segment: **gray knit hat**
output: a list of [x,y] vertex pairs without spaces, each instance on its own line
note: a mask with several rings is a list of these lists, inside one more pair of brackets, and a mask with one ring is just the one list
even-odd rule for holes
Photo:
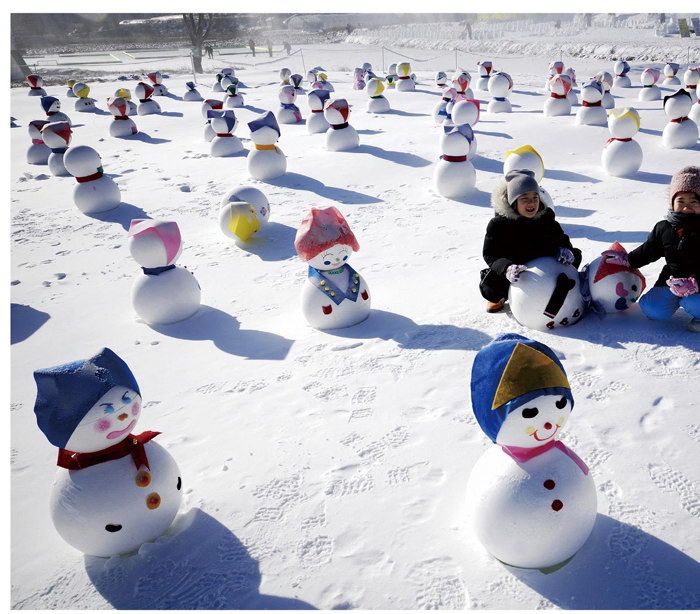
[[539,187],[532,171],[528,170],[512,170],[506,174],[507,192],[508,203],[512,206],[516,203],[518,197],[528,192],[539,192]]
[[681,192],[692,192],[700,197],[700,167],[694,166],[689,166],[683,168],[673,175],[670,185],[669,193],[670,197],[669,205],[673,209],[673,201],[676,195]]

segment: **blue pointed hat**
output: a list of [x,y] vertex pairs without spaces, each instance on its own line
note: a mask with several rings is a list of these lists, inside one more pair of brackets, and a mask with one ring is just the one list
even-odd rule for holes
[[501,427],[510,412],[533,399],[545,395],[554,395],[567,397],[573,409],[574,402],[567,376],[561,363],[553,351],[548,346],[520,335],[510,333],[500,335],[478,352],[473,363],[471,375],[471,401],[474,414],[481,428],[490,439],[495,442]]
[[472,128],[467,124],[461,124],[463,125],[443,126],[444,132],[446,134],[451,134],[455,132],[459,132],[461,134],[471,143],[474,141],[474,136]]
[[87,360],[80,360],[50,368],[35,370],[34,375],[37,387],[37,395],[34,410],[39,428],[53,445],[63,448],[82,419],[101,397],[116,386],[124,386],[140,394],[138,384],[126,363],[109,348],[103,348],[99,353]]
[[278,134],[278,136],[281,136],[281,132],[277,121],[274,114],[269,110],[267,113],[258,119],[248,122],[248,125],[251,133],[252,133],[264,127],[270,127],[274,129]]
[[194,82],[190,81],[185,84],[188,89],[193,91],[194,90],[196,89],[196,86]]
[[224,117],[224,111],[220,110],[214,110],[211,109],[207,110],[207,117],[209,120],[215,118],[219,118]]
[[315,89],[317,90],[311,90],[308,95],[311,96],[315,96],[319,98],[321,102],[325,105],[325,101],[329,99],[330,97],[330,92],[327,90],[321,90]]
[[42,107],[44,111],[48,113],[48,112],[53,104],[59,100],[55,97],[51,96],[42,96],[40,102]]

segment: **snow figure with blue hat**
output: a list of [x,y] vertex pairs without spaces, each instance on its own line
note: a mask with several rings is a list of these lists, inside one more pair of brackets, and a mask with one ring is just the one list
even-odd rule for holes
[[488,113],[512,113],[512,107],[509,98],[513,88],[513,80],[509,74],[501,71],[492,74],[488,82],[488,91],[492,97],[487,106]]
[[283,85],[278,92],[278,97],[280,102],[280,106],[276,115],[277,119],[280,124],[294,124],[301,123],[303,119],[299,107],[295,104],[297,95],[293,85]]
[[339,210],[334,207],[323,209],[312,208],[302,222],[296,234],[295,248],[300,258],[308,263],[308,276],[302,290],[302,310],[310,326],[319,330],[349,327],[365,320],[370,314],[371,300],[365,279],[346,262],[352,253],[359,250],[359,245],[347,222]]
[[598,81],[593,79],[581,88],[581,95],[582,99],[581,106],[577,112],[575,120],[575,125],[584,125],[607,126],[607,114],[606,109],[602,106],[602,102],[604,94],[604,86]]
[[204,137],[207,142],[211,142],[216,135],[216,131],[212,128],[208,113],[213,110],[219,111],[223,110],[223,101],[215,99],[207,99],[202,102],[201,108],[201,112],[206,122],[204,132]]
[[277,178],[285,174],[287,166],[286,156],[276,144],[281,134],[277,120],[272,112],[268,111],[265,115],[248,123],[250,133],[254,146],[247,157],[247,166],[250,177],[263,181]]
[[453,199],[463,198],[475,189],[476,172],[469,158],[469,154],[474,135],[471,126],[465,124],[458,126],[444,126],[440,141],[440,147],[442,154],[435,167],[433,175],[433,182],[435,189],[442,197]]
[[42,108],[46,114],[46,119],[50,122],[66,122],[70,125],[72,125],[70,118],[65,113],[61,112],[61,105],[58,98],[51,96],[43,96],[40,101]]
[[446,108],[457,100],[457,90],[451,87],[443,88],[441,100],[434,106],[432,114],[435,124],[439,126],[444,125],[452,125],[451,115]]
[[210,154],[215,157],[226,157],[235,155],[245,150],[244,146],[240,140],[234,133],[238,124],[238,120],[232,110],[220,111],[212,110],[207,113],[211,126],[215,133],[215,137],[211,140],[210,147]]
[[54,481],[50,501],[51,515],[55,528],[67,543],[87,555],[106,557],[134,552],[144,543],[155,540],[169,528],[181,504],[182,482],[178,466],[170,454],[153,440],[160,432],[147,431],[137,435],[132,434],[143,408],[139,387],[127,364],[109,348],[104,348],[92,358],[34,371],[37,393],[34,410],[39,427],[51,444],[59,449],[57,464],[59,468]]
[[625,88],[631,88],[631,83],[630,79],[627,75],[631,68],[628,62],[624,60],[617,60],[614,65],[614,71],[615,75],[613,85],[614,87]]
[[325,103],[330,97],[330,93],[324,90],[314,89],[308,93],[307,99],[311,113],[308,117],[306,123],[307,131],[311,134],[325,133],[330,126],[324,115],[324,107]]
[[303,79],[302,75],[296,73],[292,74],[290,78],[291,84],[294,88],[297,95],[303,95],[307,93],[301,86]]
[[193,81],[189,81],[185,83],[187,90],[183,96],[183,101],[195,101],[202,102],[203,98],[197,89],[196,85]]
[[539,569],[545,573],[553,572],[568,562],[588,539],[596,519],[597,501],[595,484],[586,464],[558,438],[573,408],[574,401],[564,368],[552,349],[541,343],[516,334],[503,334],[477,352],[471,371],[471,399],[473,411],[479,426],[494,444],[479,459],[473,467],[467,486],[467,499],[470,521],[476,536],[489,553],[502,562],[511,566]]

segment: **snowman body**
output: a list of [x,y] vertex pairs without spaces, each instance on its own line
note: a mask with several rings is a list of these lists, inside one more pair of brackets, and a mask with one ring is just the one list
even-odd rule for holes
[[275,145],[279,137],[279,133],[269,126],[264,126],[254,131],[251,131],[251,137],[255,148],[250,151],[247,157],[247,166],[249,174],[252,178],[264,181],[280,177],[286,173],[287,164],[286,157],[282,151]]
[[348,151],[354,149],[359,146],[359,136],[356,130],[348,123],[349,113],[349,106],[346,100],[342,99],[337,99],[332,102],[327,102],[324,108],[324,115],[331,128],[326,132],[325,141],[326,148],[330,151]]
[[243,186],[232,190],[224,196],[219,214],[219,225],[223,234],[232,239],[239,245],[248,241],[264,227],[268,222],[270,214],[270,206],[267,198],[262,191],[251,186]]
[[440,146],[442,154],[435,167],[433,175],[433,183],[436,190],[441,196],[454,199],[463,198],[475,189],[476,172],[468,156],[473,132],[467,124],[461,127],[445,128],[445,132],[440,139]]
[[63,160],[66,170],[75,177],[78,182],[74,189],[73,196],[75,204],[80,211],[86,214],[100,213],[116,208],[121,202],[121,193],[116,183],[110,178],[103,174],[100,156],[94,149],[86,146],[70,147],[63,156]]
[[488,90],[492,97],[488,104],[487,109],[489,113],[512,113],[512,106],[508,98],[513,86],[510,76],[502,72],[498,72],[491,75],[488,84]]
[[238,92],[234,94],[227,94],[225,101],[225,106],[228,108],[239,108],[244,106],[244,100],[242,95]]
[[295,88],[291,85],[285,85],[280,88],[279,95],[280,106],[276,114],[277,120],[280,124],[296,124],[302,122],[302,115],[296,103],[296,93]]
[[601,84],[591,82],[581,88],[582,105],[577,111],[575,123],[577,125],[607,126],[607,114],[605,109],[602,105],[603,92]]
[[664,110],[670,122],[665,126],[662,135],[662,142],[665,147],[672,149],[691,149],[696,145],[698,138],[698,125],[688,116],[693,106],[692,100],[685,90],[680,90],[673,95],[666,98],[664,102]]
[[50,122],[43,120],[34,120],[28,124],[28,132],[32,140],[32,143],[27,150],[26,155],[26,159],[29,164],[38,165],[46,165],[51,154],[51,149],[45,143],[41,131],[43,127]]
[[549,94],[545,101],[543,112],[546,117],[563,116],[570,115],[571,111],[571,103],[567,96],[570,86],[561,76],[555,75],[548,80],[547,87]]
[[601,161],[605,172],[609,175],[619,177],[631,176],[640,169],[643,159],[643,153],[640,144],[632,138],[639,129],[640,122],[638,113],[633,109],[622,109],[609,113],[609,129],[611,137],[603,149],[601,156]]
[[138,115],[143,116],[153,114],[161,114],[161,108],[159,103],[149,98],[149,99],[140,101],[137,107],[137,111]]

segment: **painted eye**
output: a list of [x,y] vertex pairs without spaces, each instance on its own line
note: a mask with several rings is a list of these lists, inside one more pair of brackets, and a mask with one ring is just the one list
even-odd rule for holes
[[555,404],[558,409],[562,409],[566,406],[567,402],[567,401],[566,397],[562,397],[561,399],[555,402]]
[[539,412],[537,408],[526,408],[522,410],[521,414],[523,418],[529,419],[533,418],[538,415]]
[[344,256],[343,257],[343,261],[346,261],[348,258],[348,256],[346,255]]
[[131,398],[128,392],[125,392],[123,396],[122,397],[122,401],[125,403],[129,403],[131,402]]
[[95,430],[99,432],[103,432],[109,429],[111,425],[111,421],[107,419],[100,419],[102,420],[98,420],[95,426]]
[[182,486],[182,481],[180,476],[179,475],[177,481],[177,485],[176,487],[178,491],[181,490]]
[[324,263],[325,265],[329,265],[332,263],[328,260],[325,260]]
[[114,406],[110,403],[107,403],[102,405],[104,409],[104,412],[108,414],[112,414],[115,410]]
[[637,291],[637,289],[638,289],[636,285],[632,285],[631,288],[633,291]]
[[109,532],[114,533],[119,531],[123,528],[121,524],[108,524],[106,525],[105,526],[105,530]]

